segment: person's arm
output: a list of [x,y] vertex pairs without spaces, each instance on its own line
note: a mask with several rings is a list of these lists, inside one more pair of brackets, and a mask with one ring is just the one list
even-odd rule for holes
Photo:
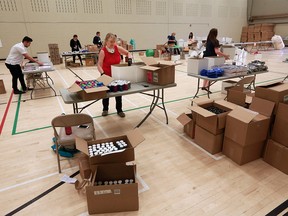
[[117,46],[118,49],[121,55],[124,55],[128,57],[128,58],[132,58],[132,57],[128,50],[124,49],[123,47]]
[[220,47],[215,47],[214,49],[215,53],[219,56],[223,56],[226,60],[229,59],[230,56],[225,54],[226,53],[224,53],[220,51]]
[[73,39],[71,39],[70,42],[70,46],[73,50],[74,46]]
[[28,53],[24,53],[23,56],[27,59],[40,65],[43,65],[43,63],[38,61],[30,56]]
[[95,35],[93,39],[93,44],[96,45],[97,45],[97,39]]
[[78,39],[77,43],[78,41],[78,45],[81,50],[82,48],[80,41]]
[[100,74],[103,75],[105,73],[102,67],[103,67],[103,62],[105,55],[104,51],[102,49],[99,54],[98,59],[97,67]]

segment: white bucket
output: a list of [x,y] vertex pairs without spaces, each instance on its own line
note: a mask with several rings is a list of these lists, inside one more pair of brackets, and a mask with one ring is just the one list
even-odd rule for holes
[[180,60],[180,55],[171,55],[171,61],[175,61]]
[[49,57],[48,52],[37,52],[37,57],[38,61],[43,63],[47,63],[51,62]]

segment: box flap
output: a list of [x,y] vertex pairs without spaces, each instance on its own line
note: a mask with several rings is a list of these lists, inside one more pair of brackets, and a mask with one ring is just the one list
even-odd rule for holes
[[237,107],[228,114],[228,116],[230,116],[239,120],[245,123],[248,123],[252,121],[254,117],[258,115],[259,113],[252,111],[248,109],[243,108],[239,106]]
[[201,107],[197,106],[192,106],[188,109],[190,109],[200,115],[206,118],[209,117],[211,117],[217,115]]
[[67,89],[68,91],[74,93],[78,92],[82,90],[79,85],[78,85],[75,83],[74,83],[68,88]]
[[186,115],[188,114],[182,113],[181,115],[177,117],[177,120],[184,126],[190,122],[191,122],[192,119],[188,116]]
[[204,105],[202,104],[212,103],[215,101],[213,99],[209,99],[204,97],[201,97],[199,98],[191,100],[194,101],[192,102],[198,105],[199,106]]
[[98,80],[96,81],[103,82],[104,85],[108,85],[110,83],[114,80],[113,78],[104,74],[105,75],[103,75],[96,79]]
[[156,58],[150,57],[141,57],[141,60],[147,65],[153,65],[158,64],[156,60],[154,59]]
[[276,103],[267,100],[256,97],[253,97],[252,102],[249,108],[249,109],[259,113],[268,117],[270,117],[272,114],[275,104]]
[[288,90],[288,83],[278,83],[280,84],[270,87],[269,89],[279,92],[283,91]]
[[143,69],[154,71],[159,70],[159,67],[149,66],[144,66],[140,68]]
[[105,86],[100,86],[102,87],[90,88],[83,90],[87,93],[91,93],[104,91],[108,91],[109,89],[109,88]]
[[145,140],[145,139],[141,133],[139,128],[137,128],[133,130],[128,132],[127,135],[128,138],[131,144],[134,148],[139,144]]
[[77,149],[89,156],[88,149],[87,141],[86,141],[83,139],[76,136],[75,137],[75,141],[76,149]]
[[228,101],[223,100],[219,100],[214,102],[217,104],[225,107],[226,107],[232,110],[236,108],[237,106],[237,105],[232,103]]

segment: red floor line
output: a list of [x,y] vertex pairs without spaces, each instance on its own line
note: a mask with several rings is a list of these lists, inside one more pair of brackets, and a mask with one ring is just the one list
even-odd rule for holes
[[3,127],[4,127],[5,121],[9,110],[12,99],[13,93],[13,89],[10,96],[10,97],[5,110],[2,120],[0,126],[0,135],[1,135]]

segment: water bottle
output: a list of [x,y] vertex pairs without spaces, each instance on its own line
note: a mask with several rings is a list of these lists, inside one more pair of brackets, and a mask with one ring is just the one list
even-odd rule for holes
[[[65,134],[67,135],[71,135],[72,133],[72,127],[71,126],[67,126],[66,128],[65,126]],[[60,115],[65,115],[65,113],[63,113]]]

